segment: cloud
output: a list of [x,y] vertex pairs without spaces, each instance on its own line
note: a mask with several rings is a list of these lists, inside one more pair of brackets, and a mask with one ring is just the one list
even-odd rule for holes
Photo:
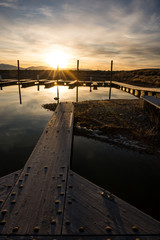
[[160,53],[159,44],[160,35],[159,31],[160,27],[159,6],[159,2],[155,0],[151,1],[145,0],[135,0],[131,1],[121,0],[122,1],[114,0],[102,0],[98,1],[92,0],[85,1],[85,0],[76,1],[70,0],[48,1],[50,0],[42,1],[31,0],[25,1],[23,0],[19,1],[9,0],[4,2],[0,2],[0,24],[1,30],[0,43],[0,47],[3,52],[3,57],[10,59],[8,52],[12,52],[12,59],[15,51],[15,58],[19,54],[26,62],[30,59],[37,62],[43,61],[43,57],[45,52],[54,50],[56,47],[62,48],[73,56],[73,59],[80,57],[84,61],[89,61],[94,65],[102,63],[102,69],[105,61],[109,61],[112,57],[118,62],[122,61],[122,64],[126,64],[127,59],[131,61],[134,66],[139,58],[151,66],[157,65],[157,61]]

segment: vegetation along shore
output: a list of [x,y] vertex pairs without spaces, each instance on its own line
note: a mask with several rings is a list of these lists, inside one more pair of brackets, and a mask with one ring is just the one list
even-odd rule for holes
[[[144,103],[142,99],[128,100],[121,100],[113,100],[87,101],[75,103],[75,109],[74,130],[76,134],[82,134],[90,137],[97,138],[102,141],[110,142],[113,144],[120,145],[124,147],[131,148],[140,151],[144,151],[153,154],[160,155],[160,150],[159,145],[160,139],[159,128],[159,124],[157,124],[151,114],[149,114],[144,110],[143,105]],[[44,108],[54,111],[56,107],[56,104],[52,103],[43,105]]]

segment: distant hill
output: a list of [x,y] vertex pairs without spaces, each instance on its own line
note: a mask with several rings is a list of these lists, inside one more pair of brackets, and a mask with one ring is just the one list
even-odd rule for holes
[[[4,63],[0,64],[0,70],[17,70],[17,66],[6,64],[2,64]],[[25,68],[20,67],[21,70],[22,68],[22,70]]]
[[28,70],[53,70],[53,68],[52,67],[42,66],[32,66],[25,69]]

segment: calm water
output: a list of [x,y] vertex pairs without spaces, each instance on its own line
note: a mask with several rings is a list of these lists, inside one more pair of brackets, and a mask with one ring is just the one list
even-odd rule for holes
[[74,136],[73,154],[72,169],[81,175],[89,180],[113,193],[128,202],[147,213],[155,218],[160,220],[160,207],[159,209],[160,197],[159,187],[160,179],[160,159],[148,154],[141,154],[138,152],[121,148],[107,143],[100,142],[90,138],[79,136]]
[[[119,148],[105,143],[82,137],[74,136],[73,163],[73,169],[80,174],[117,195],[150,214],[155,217],[160,219],[159,207],[160,197],[158,192],[160,179],[159,175],[160,169],[159,160],[152,156],[143,154],[144,155],[128,150]],[[46,110],[41,107],[42,104],[55,102],[54,98],[57,96],[57,86],[49,89],[44,89],[44,86],[40,86],[40,91],[37,91],[37,86],[21,89],[22,99],[22,104],[19,104],[18,86],[4,87],[0,92],[0,144],[1,160],[0,177],[22,168],[32,151],[36,143],[52,114],[52,112]],[[85,100],[102,99],[108,99],[108,88],[100,88],[91,92],[90,91],[89,87],[79,87],[79,101]],[[62,86],[59,90],[60,101],[76,101],[76,88],[72,89]],[[112,89],[112,99],[133,99],[136,97],[116,89]]]
[[[4,87],[3,90],[0,90],[0,141],[1,163],[0,176],[2,176],[12,172],[16,170],[21,169],[31,153],[35,145],[43,130],[50,118],[52,114],[52,112],[45,110],[41,106],[46,103],[57,102],[53,99],[57,96],[57,87],[53,87],[45,90],[44,86],[40,86],[40,91],[37,91],[37,86],[26,88],[21,88],[22,104],[18,104],[20,103],[19,96],[18,86],[12,86],[8,87]],[[79,101],[93,99],[108,99],[108,88],[100,88],[91,92],[89,87],[79,87]],[[76,88],[70,89],[66,86],[60,86],[59,91],[60,101],[75,101],[76,97]],[[131,98],[135,98],[135,97],[119,90],[113,88],[112,94],[112,98]]]

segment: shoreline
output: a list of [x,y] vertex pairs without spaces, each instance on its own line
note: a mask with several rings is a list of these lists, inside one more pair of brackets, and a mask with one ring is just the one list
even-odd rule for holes
[[[82,135],[94,138],[98,140],[121,146],[127,148],[137,151],[144,152],[155,155],[160,156],[160,150],[159,143],[160,141],[159,126],[156,126],[152,118],[148,113],[144,111],[143,106],[143,99],[125,100],[116,99],[111,101],[107,100],[100,100],[86,101],[75,103],[74,130],[75,134]],[[57,104],[51,103],[43,105],[44,108],[49,110],[54,111]]]

